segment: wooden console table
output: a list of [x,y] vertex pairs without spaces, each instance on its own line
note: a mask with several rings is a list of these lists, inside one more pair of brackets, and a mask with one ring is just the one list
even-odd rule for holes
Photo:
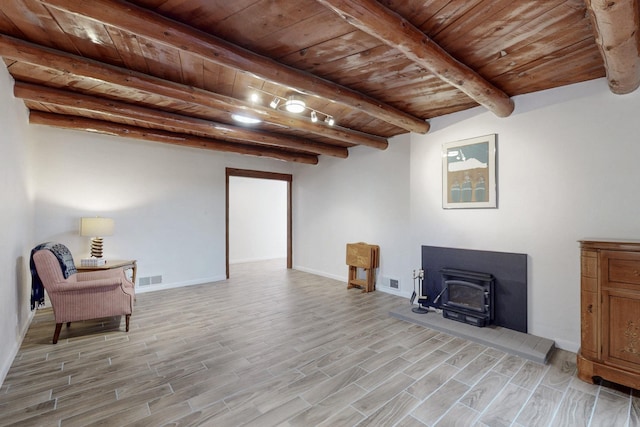
[[78,272],[82,272],[97,271],[114,269],[121,268],[125,270],[132,270],[132,281],[135,288],[137,273],[137,260],[107,260],[105,264],[101,266],[82,266],[76,263],[76,268]]

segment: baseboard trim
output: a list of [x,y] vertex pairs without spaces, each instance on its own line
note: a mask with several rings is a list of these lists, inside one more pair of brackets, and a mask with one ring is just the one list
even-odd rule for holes
[[3,384],[7,374],[15,358],[18,353],[20,348],[29,329],[31,323],[35,315],[35,310],[31,310],[29,314],[28,318],[24,326],[20,332],[18,337],[19,339],[14,342],[14,345],[9,354],[6,360],[4,360],[2,366],[0,370],[0,386]]
[[226,280],[226,276],[222,275],[223,276],[215,276],[208,278],[204,278],[196,279],[188,281],[154,285],[142,286],[137,285],[135,289],[137,294],[140,294],[149,292],[182,287],[188,286],[199,285],[209,283],[217,282]]
[[342,276],[337,275],[329,274],[325,272],[312,269],[301,266],[294,265],[293,269],[308,273],[323,277],[324,277],[336,280],[347,283],[347,277],[346,275]]

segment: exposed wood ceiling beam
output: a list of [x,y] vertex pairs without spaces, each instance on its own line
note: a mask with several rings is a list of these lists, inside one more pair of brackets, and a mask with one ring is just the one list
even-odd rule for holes
[[115,119],[126,120],[134,120],[146,123],[157,129],[167,126],[174,127],[188,135],[191,131],[196,131],[212,137],[217,137],[227,141],[251,142],[263,145],[281,146],[317,154],[323,154],[341,158],[349,157],[347,148],[325,144],[281,134],[277,134],[222,124],[204,120],[137,106],[117,101],[102,99],[67,91],[16,81],[14,88],[14,95],[19,98],[30,101],[69,108],[76,110],[96,112]]
[[68,129],[79,130],[150,141],[203,149],[272,158],[280,160],[310,164],[318,164],[318,158],[315,154],[294,153],[274,148],[258,147],[245,144],[239,144],[194,136],[132,126],[75,116],[68,116],[31,110],[29,118],[30,123],[50,126]]
[[584,0],[590,13],[594,28],[596,42],[603,58],[610,90],[617,94],[624,94],[632,92],[640,86],[640,45],[639,41],[640,23],[640,14],[637,0]]
[[331,127],[276,110],[261,107],[229,97],[178,83],[165,80],[137,72],[132,71],[30,43],[8,36],[0,34],[0,56],[33,65],[58,70],[76,76],[95,80],[166,97],[223,111],[229,113],[252,114],[266,122],[306,132],[355,145],[362,145],[385,150],[389,145],[385,138],[339,127]]
[[386,44],[400,51],[417,64],[425,68],[444,81],[460,90],[477,102],[487,108],[499,117],[507,117],[514,111],[514,104],[508,95],[487,81],[470,68],[455,59],[420,30],[399,15],[383,6],[375,0],[319,0],[317,1],[335,12],[352,25],[374,37]]
[[155,13],[120,0],[96,0],[88,1],[66,0],[39,0],[44,4],[73,14],[77,14],[93,20],[183,51],[189,52],[206,60],[244,72],[250,73],[267,81],[283,85],[310,95],[328,99],[350,107],[358,109],[374,117],[409,131],[425,134],[429,129],[429,124],[420,119],[354,90],[298,69],[284,65],[270,58],[257,54],[221,39]]

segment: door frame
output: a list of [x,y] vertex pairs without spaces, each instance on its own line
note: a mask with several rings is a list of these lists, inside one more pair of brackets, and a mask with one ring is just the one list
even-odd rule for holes
[[225,206],[225,236],[226,241],[225,245],[226,271],[227,280],[230,276],[229,261],[229,181],[231,176],[283,181],[287,182],[287,269],[292,269],[292,174],[268,172],[244,169],[226,168],[225,191],[226,195]]

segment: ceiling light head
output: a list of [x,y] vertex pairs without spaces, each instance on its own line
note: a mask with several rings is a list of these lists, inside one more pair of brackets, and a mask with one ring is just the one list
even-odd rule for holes
[[292,113],[300,113],[304,111],[306,107],[306,105],[304,101],[292,95],[286,101],[284,105],[286,110]]
[[276,110],[280,103],[280,98],[274,97],[274,98],[270,103],[270,107]]
[[260,101],[260,97],[256,92],[252,92],[250,96],[250,101],[253,103],[258,103]]
[[315,111],[312,111],[311,114],[311,121],[314,123],[318,121],[318,119],[317,115]]
[[333,126],[335,123],[335,121],[333,117],[331,116],[326,116],[325,119],[325,124],[326,122],[329,126]]
[[255,118],[242,115],[238,114],[232,114],[232,119],[240,123],[247,124],[256,124],[261,122],[261,120]]

